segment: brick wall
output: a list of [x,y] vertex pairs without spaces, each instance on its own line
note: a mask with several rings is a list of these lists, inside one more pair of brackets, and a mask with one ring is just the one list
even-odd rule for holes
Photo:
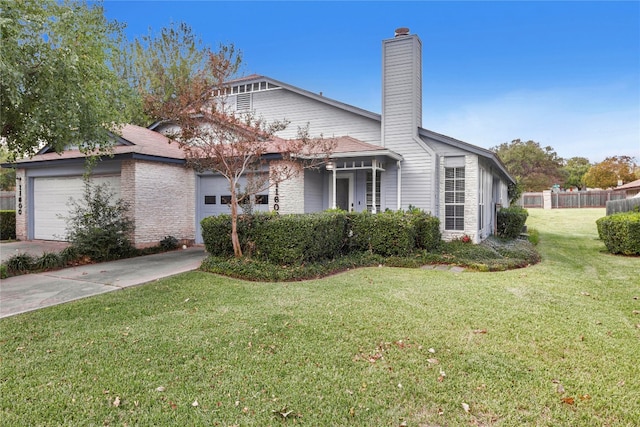
[[464,160],[465,174],[465,206],[464,231],[445,230],[445,199],[444,195],[445,187],[445,161],[440,161],[440,177],[439,181],[440,203],[439,215],[443,239],[448,241],[456,238],[460,238],[466,234],[470,237],[474,243],[478,243],[480,238],[478,234],[478,157],[475,155],[466,155]]
[[[304,213],[304,172],[300,171],[297,175],[290,178],[273,186],[269,190],[269,211],[275,210],[275,205],[278,204],[278,212],[282,214],[295,214]],[[283,165],[285,162],[272,162],[269,168],[277,168]]]
[[134,244],[138,247],[150,246],[156,244],[165,237],[170,235],[182,240],[193,242],[195,238],[195,175],[193,171],[181,165],[176,165],[135,160],[126,160],[122,162],[121,183],[121,197],[130,204],[130,209],[135,221]]

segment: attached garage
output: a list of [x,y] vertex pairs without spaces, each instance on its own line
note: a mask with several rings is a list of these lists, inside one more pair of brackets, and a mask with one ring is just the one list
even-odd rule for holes
[[[197,229],[196,238],[197,243],[203,243],[201,232],[200,221],[204,218],[224,214],[230,214],[230,193],[228,180],[222,176],[210,175],[202,175],[198,177],[197,192],[197,217],[196,225]],[[253,208],[254,212],[269,211],[268,191],[266,191],[257,197]],[[241,179],[241,188],[246,183]]]
[[[84,193],[84,182],[81,176],[72,176],[70,177],[39,177],[33,179],[33,238],[45,240],[65,240],[66,232],[66,218],[69,214],[70,206],[70,199],[81,200]],[[120,197],[120,175],[100,176],[92,178],[95,184],[107,183],[113,191],[115,198]]]

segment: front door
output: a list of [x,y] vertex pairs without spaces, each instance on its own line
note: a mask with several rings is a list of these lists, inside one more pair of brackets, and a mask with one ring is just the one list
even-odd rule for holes
[[336,180],[336,207],[345,211],[350,211],[349,196],[349,178],[340,178]]
[[345,211],[354,211],[353,200],[353,174],[346,174],[341,176],[336,177],[336,207]]

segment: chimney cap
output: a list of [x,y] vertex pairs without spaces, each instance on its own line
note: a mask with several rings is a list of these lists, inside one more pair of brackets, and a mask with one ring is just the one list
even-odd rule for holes
[[395,30],[395,37],[409,35],[410,30],[406,27],[400,27]]

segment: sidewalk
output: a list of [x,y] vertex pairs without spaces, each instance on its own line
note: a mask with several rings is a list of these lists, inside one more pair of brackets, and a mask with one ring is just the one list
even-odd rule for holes
[[197,269],[206,255],[204,247],[196,246],[187,249],[97,264],[93,264],[37,274],[31,274],[13,277],[0,281],[0,318],[34,310],[145,283],[162,278]]

